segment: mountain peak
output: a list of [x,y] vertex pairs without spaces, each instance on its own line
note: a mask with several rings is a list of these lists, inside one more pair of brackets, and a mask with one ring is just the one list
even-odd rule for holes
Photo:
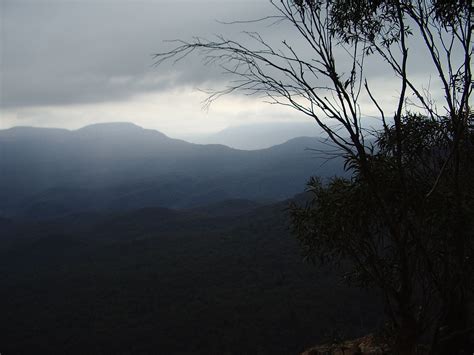
[[81,128],[76,131],[108,131],[115,130],[113,131],[128,130],[144,130],[143,128],[133,123],[129,122],[108,122],[104,123],[97,123],[88,125]]
[[121,136],[130,137],[144,134],[151,135],[155,137],[168,138],[166,135],[156,130],[146,129],[135,124],[130,122],[108,122],[104,123],[99,123],[88,125],[75,131],[76,133],[81,134],[105,136],[110,136],[114,137]]

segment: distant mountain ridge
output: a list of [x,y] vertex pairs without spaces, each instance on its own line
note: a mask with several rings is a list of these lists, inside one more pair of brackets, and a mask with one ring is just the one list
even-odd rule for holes
[[294,138],[303,136],[316,137],[321,136],[322,130],[313,122],[308,121],[306,122],[280,122],[245,124],[237,126],[230,126],[218,132],[210,134],[192,135],[184,136],[184,139],[191,142],[201,144],[223,144],[233,148],[247,150],[255,150],[268,148],[285,142]]
[[142,128],[130,123],[108,123],[88,126],[74,131],[55,129],[18,127],[0,131],[0,216],[22,216],[26,218],[38,218],[89,211],[114,210],[124,210],[156,206],[175,208],[190,208],[230,199],[244,199],[260,202],[267,202],[285,199],[304,190],[307,179],[312,175],[327,177],[342,173],[342,164],[336,160],[326,161],[305,148],[327,149],[315,138],[301,137],[270,148],[253,151],[236,150],[223,145],[199,145],[171,138],[160,132]]

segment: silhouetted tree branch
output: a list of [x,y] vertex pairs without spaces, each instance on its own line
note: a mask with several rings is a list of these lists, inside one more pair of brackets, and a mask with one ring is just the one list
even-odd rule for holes
[[[270,44],[259,33],[247,32],[248,42],[237,41],[219,36],[213,41],[195,37],[191,42],[177,41],[171,51],[155,54],[156,65],[168,60],[178,61],[194,52],[201,54],[206,64],[218,65],[233,78],[228,87],[210,94],[206,104],[233,92],[263,96],[271,103],[290,107],[314,120],[345,159],[346,168],[352,173],[351,179],[337,178],[327,185],[314,178],[308,186],[315,200],[305,208],[294,207],[292,213],[295,231],[308,257],[344,266],[348,280],[381,290],[393,332],[394,352],[398,354],[414,354],[416,344],[421,338],[431,337],[431,353],[450,354],[469,348],[469,322],[467,308],[472,298],[473,272],[474,194],[471,182],[474,172],[472,158],[474,152],[473,115],[470,105],[472,86],[471,61],[472,55],[473,8],[470,1],[422,0],[365,0],[361,1],[335,0],[271,0],[276,13],[258,20],[290,24],[305,45],[305,49],[283,40],[279,45]],[[380,103],[365,74],[367,56],[378,56],[398,80],[400,89],[390,114]],[[437,75],[443,98],[436,98],[409,71],[413,50],[424,50],[430,59],[428,64]],[[364,94],[380,114],[383,124],[375,143],[367,138],[369,134],[362,124],[361,98]],[[340,48],[346,52],[344,58],[334,53]]]

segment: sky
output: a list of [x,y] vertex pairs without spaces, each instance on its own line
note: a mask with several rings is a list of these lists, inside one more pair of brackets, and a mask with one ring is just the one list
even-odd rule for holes
[[[204,65],[202,58],[191,56],[174,65],[170,63],[155,67],[152,54],[170,49],[172,45],[165,40],[180,39],[190,40],[194,36],[212,38],[218,33],[247,42],[243,31],[257,31],[273,43],[289,42],[298,43],[298,36],[286,26],[269,26],[262,24],[222,24],[229,21],[254,19],[269,15],[274,10],[267,0],[218,0],[173,0],[0,0],[0,85],[0,129],[16,126],[58,127],[76,129],[92,123],[126,121],[148,128],[156,129],[175,137],[216,132],[230,126],[267,122],[304,122],[309,120],[289,108],[266,104],[261,98],[235,94],[224,96],[207,109],[202,108],[207,95],[204,90],[224,88],[229,79],[218,67]],[[373,62],[367,75],[371,85],[383,104],[390,105],[399,89],[397,82],[381,63]],[[432,78],[422,60],[413,60],[412,74],[427,82]],[[363,114],[367,116],[377,115],[376,109],[362,100]]]

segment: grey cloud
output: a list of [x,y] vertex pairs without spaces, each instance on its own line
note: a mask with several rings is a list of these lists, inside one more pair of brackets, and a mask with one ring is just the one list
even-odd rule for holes
[[1,17],[2,24],[1,79],[1,106],[7,108],[24,106],[98,102],[123,99],[135,94],[166,89],[176,85],[199,85],[207,81],[218,81],[222,74],[216,68],[208,67],[203,68],[200,61],[188,59],[173,67],[167,65],[157,68],[153,67],[152,54],[170,47],[162,41],[166,39],[189,38],[194,35],[210,36],[227,29],[214,19],[227,19],[254,9],[256,13],[262,6],[255,6],[255,2],[213,1],[56,1],[6,1],[2,2]]
[[[1,11],[1,68],[0,107],[6,108],[100,102],[122,100],[137,94],[169,89],[181,85],[188,85],[205,88],[217,87],[230,78],[222,75],[218,68],[202,65],[202,61],[195,57],[187,58],[173,67],[169,63],[154,69],[151,54],[171,47],[164,39],[188,39],[195,35],[211,37],[218,32],[246,40],[238,31],[259,29],[273,44],[285,39],[292,40],[295,35],[291,28],[283,26],[267,27],[258,24],[246,25],[220,25],[216,20],[252,19],[267,15],[272,8],[268,1],[195,0],[191,1],[135,1],[85,0],[81,1],[3,0]],[[374,64],[371,68],[372,75],[387,75],[384,66]],[[304,45],[294,40],[295,48],[299,48],[304,55],[311,56]],[[426,70],[421,61],[415,61],[414,71]]]

